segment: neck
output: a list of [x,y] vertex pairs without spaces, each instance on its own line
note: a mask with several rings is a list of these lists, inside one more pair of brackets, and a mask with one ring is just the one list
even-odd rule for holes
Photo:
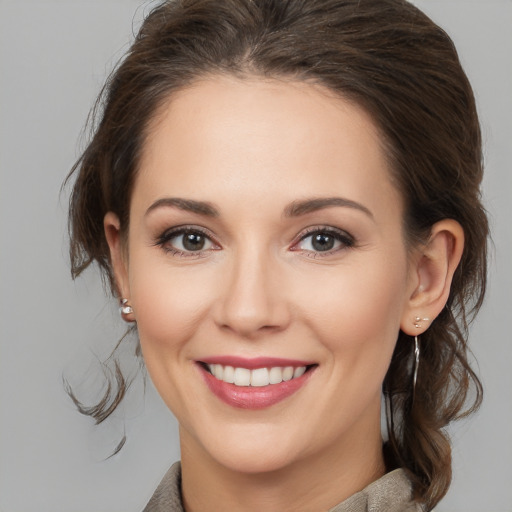
[[186,512],[196,512],[208,510],[243,510],[247,512],[294,510],[294,512],[302,512],[314,510],[328,510],[362,489],[386,473],[382,451],[382,442],[379,429],[366,436],[344,436],[343,440],[321,453],[296,461],[282,468],[268,472],[248,473],[233,470],[218,463],[188,439],[187,433],[181,431],[182,457],[182,491]]

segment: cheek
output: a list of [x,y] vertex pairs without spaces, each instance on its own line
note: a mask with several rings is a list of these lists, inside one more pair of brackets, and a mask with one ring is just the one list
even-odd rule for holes
[[135,254],[130,263],[130,291],[133,298],[132,302],[137,321],[137,325],[144,355],[149,357],[151,351],[174,351],[182,345],[191,335],[200,323],[206,312],[212,299],[212,292],[208,281],[197,268],[190,267],[184,270],[177,271],[170,266],[154,260],[159,259]]
[[374,365],[378,364],[385,368],[389,362],[398,334],[406,296],[406,270],[407,266],[405,254],[396,254],[394,258],[386,257],[393,264],[385,264],[381,258],[368,258],[335,272],[326,271],[324,276],[316,276],[314,283],[305,284],[303,290],[297,290],[297,296],[307,297],[302,306],[303,316],[309,322],[310,328],[316,331],[333,356],[342,355],[340,363],[348,366],[357,360],[365,358]]

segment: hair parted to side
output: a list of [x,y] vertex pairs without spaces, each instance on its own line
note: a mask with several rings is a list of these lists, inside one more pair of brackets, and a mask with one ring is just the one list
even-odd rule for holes
[[[127,55],[108,81],[96,106],[99,119],[91,142],[68,176],[76,178],[70,201],[70,219],[72,276],[76,277],[93,262],[97,262],[116,293],[103,226],[104,214],[110,210],[119,216],[123,233],[128,227],[130,196],[149,122],[159,107],[176,91],[205,76],[219,74],[289,79],[320,84],[367,110],[380,129],[396,185],[402,193],[406,206],[405,231],[411,244],[427,238],[431,225],[446,217],[460,222],[466,236],[463,257],[454,277],[448,304],[421,339],[422,353],[414,402],[412,398],[412,362],[414,343],[401,331],[384,385],[389,433],[388,449],[396,464],[410,470],[416,499],[431,510],[445,494],[451,481],[451,447],[443,429],[453,420],[474,411],[480,404],[482,387],[467,361],[467,325],[482,303],[486,282],[486,250],[488,223],[480,199],[482,160],[480,129],[472,90],[448,35],[413,5],[404,0],[178,0],[163,2],[148,15]],[[124,385],[117,374],[118,398]],[[105,408],[110,406],[113,401],[103,400]]]

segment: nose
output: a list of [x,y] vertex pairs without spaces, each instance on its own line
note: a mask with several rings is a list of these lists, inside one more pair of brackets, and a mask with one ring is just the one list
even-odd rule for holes
[[288,302],[285,298],[286,294],[282,273],[277,262],[262,251],[258,253],[244,250],[244,254],[239,254],[233,258],[226,273],[222,276],[223,280],[222,293],[217,303],[215,318],[217,325],[222,329],[231,331],[242,337],[252,339],[271,332],[279,332],[286,328],[290,321],[290,311]]

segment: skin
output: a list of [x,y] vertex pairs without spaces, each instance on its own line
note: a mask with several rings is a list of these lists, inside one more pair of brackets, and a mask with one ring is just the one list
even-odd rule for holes
[[[400,329],[413,336],[428,329],[428,320],[414,328],[414,317],[435,319],[447,300],[451,278],[462,253],[463,233],[458,223],[447,219],[433,226],[430,241],[418,248],[407,247],[403,230],[403,201],[391,178],[378,129],[365,111],[317,86],[298,82],[214,76],[173,95],[152,121],[132,195],[127,241],[121,238],[118,216],[110,212],[105,218],[105,229],[120,294],[132,304],[146,366],[159,393],[180,422],[184,500],[188,511],[229,510],[327,510],[384,474],[380,420],[381,388]],[[314,361],[317,365],[304,387],[283,401],[262,410],[237,409],[219,400],[206,386],[195,361],[214,355],[267,356]],[[205,230],[210,236],[202,251],[183,252],[181,236],[160,243],[164,231],[184,225]],[[307,229],[338,229],[345,237],[328,252],[314,251]],[[219,214],[213,217],[166,204],[150,207],[164,198],[183,198],[212,204]],[[333,205],[292,216],[286,214],[297,201],[337,197],[350,201],[344,205]]]

